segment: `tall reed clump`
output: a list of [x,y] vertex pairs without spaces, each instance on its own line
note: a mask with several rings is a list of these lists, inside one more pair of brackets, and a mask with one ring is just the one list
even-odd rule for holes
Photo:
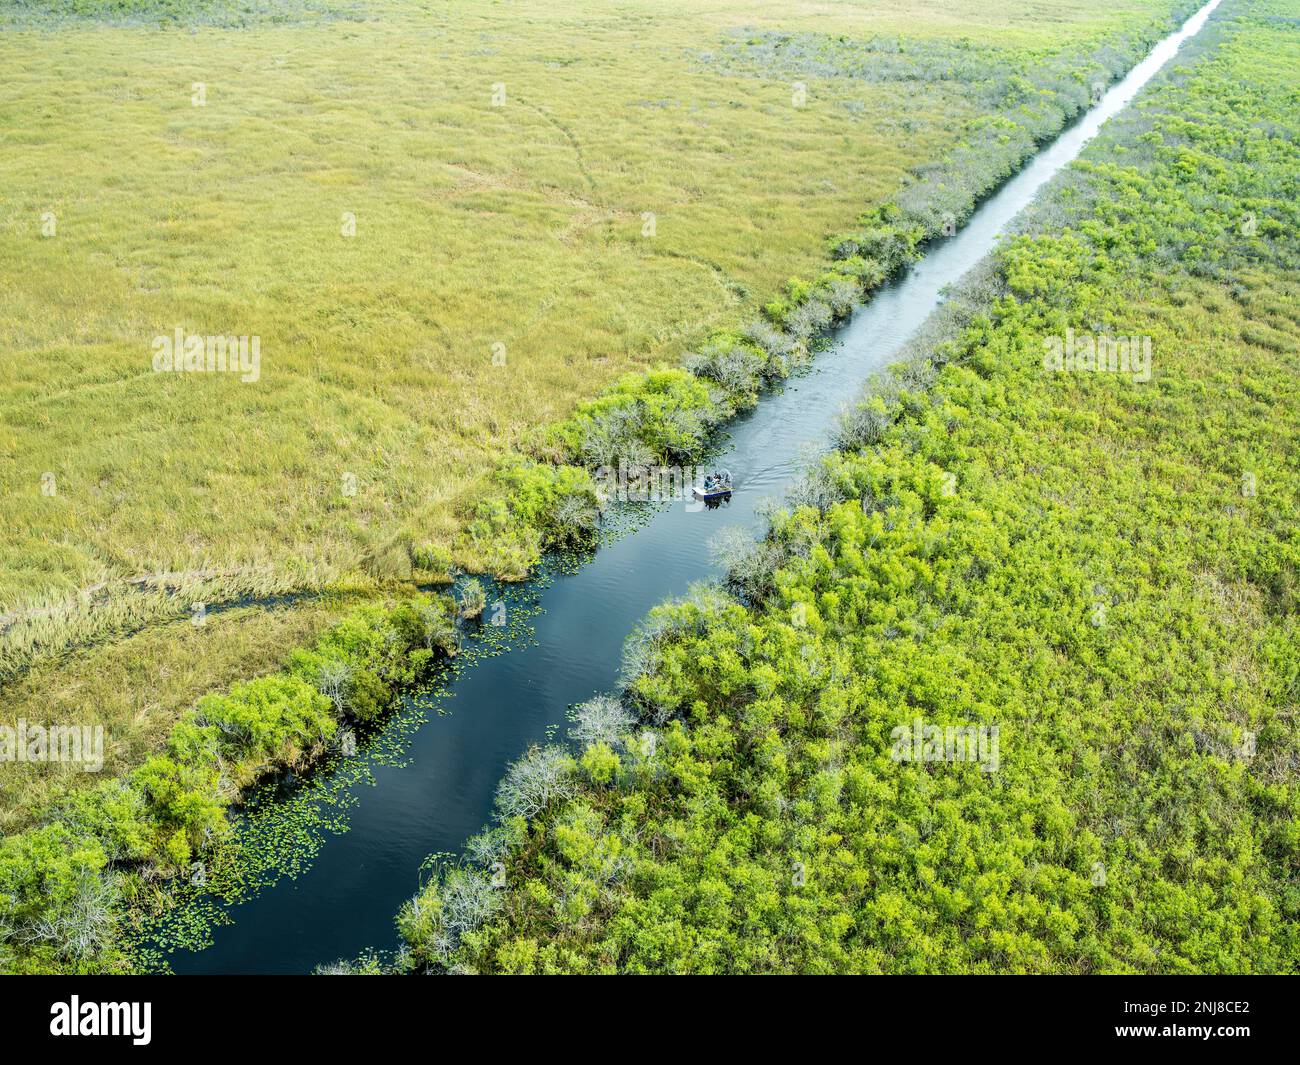
[[135,578],[110,580],[69,595],[51,595],[18,606],[0,616],[0,686],[14,678],[37,659],[108,638],[130,634],[150,626],[192,615],[197,606],[233,603],[245,599],[263,599],[331,586],[341,591],[344,569],[290,560],[278,567],[254,566],[221,571],[209,570],[155,574]]

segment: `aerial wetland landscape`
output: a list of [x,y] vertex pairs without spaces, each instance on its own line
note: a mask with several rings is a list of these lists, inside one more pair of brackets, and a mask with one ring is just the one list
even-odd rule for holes
[[[0,0],[0,972],[18,975],[852,974],[1225,976],[1294,974],[1300,966],[1300,11],[1298,0],[841,0],[510,0]],[[78,1028],[76,1000],[50,1034],[130,1034]]]

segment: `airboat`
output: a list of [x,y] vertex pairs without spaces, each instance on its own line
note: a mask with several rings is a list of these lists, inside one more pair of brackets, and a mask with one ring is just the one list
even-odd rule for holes
[[702,486],[696,486],[692,487],[692,493],[695,498],[707,501],[722,500],[729,499],[732,493],[732,479],[729,471],[723,470],[706,477]]

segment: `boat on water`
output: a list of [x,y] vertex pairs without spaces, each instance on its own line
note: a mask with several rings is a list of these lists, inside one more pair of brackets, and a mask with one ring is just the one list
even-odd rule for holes
[[692,487],[692,493],[695,498],[708,501],[729,499],[732,493],[732,479],[729,471],[723,470],[706,476],[702,486],[696,486]]

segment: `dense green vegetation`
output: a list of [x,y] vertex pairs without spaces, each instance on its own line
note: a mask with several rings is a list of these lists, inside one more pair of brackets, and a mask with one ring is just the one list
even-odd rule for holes
[[[1300,248],[1300,43],[1283,4],[1228,0],[1201,39],[1098,141],[973,286],[950,304],[948,328],[871,391],[839,427],[840,449],[812,471],[761,543],[727,545],[730,583],[657,608],[628,644],[625,692],[577,708],[572,747],[532,750],[501,782],[496,824],[469,844],[467,861],[435,878],[398,916],[410,963],[422,969],[485,972],[1288,972],[1300,967],[1300,796],[1296,781],[1300,688],[1300,384]],[[1067,333],[1151,338],[1153,377],[1085,368],[1056,373],[1044,354]],[[1000,758],[989,762],[898,760],[899,732],[915,723],[999,729]]]
[[147,883],[189,872],[192,862],[211,853],[228,830],[227,809],[248,785],[277,767],[303,768],[345,737],[355,743],[354,730],[376,725],[401,697],[424,682],[436,662],[455,656],[459,646],[455,604],[446,597],[423,596],[388,606],[368,605],[355,609],[322,635],[313,648],[295,651],[285,669],[205,696],[173,728],[165,748],[125,776],[68,796],[41,826],[0,840],[0,965],[6,972],[121,971],[130,964],[120,945],[119,923],[124,905],[143,900]]
[[[1110,79],[1191,4],[1134,3],[1097,18],[1076,0],[1054,0],[1062,22],[1048,35],[1010,18],[985,24],[973,4],[932,27],[940,38],[968,22],[962,43],[921,45],[866,83],[853,71],[800,72],[812,89],[796,150],[812,167],[800,176],[789,152],[758,153],[793,105],[783,74],[697,47],[743,12],[773,26],[821,25],[802,45],[832,56],[843,47],[817,11],[754,4],[669,19],[668,50],[629,91],[627,106],[683,83],[709,110],[735,150],[721,157],[671,115],[646,113],[637,133],[675,139],[676,151],[627,171],[624,140],[605,129],[611,85],[599,58],[637,44],[609,31],[599,4],[571,16],[582,37],[551,43],[585,62],[558,82],[543,59],[486,11],[453,11],[434,20],[405,6],[150,0],[3,1],[6,123],[30,151],[6,157],[9,304],[0,463],[9,510],[0,598],[0,674],[14,719],[50,722],[67,713],[108,728],[107,783],[50,762],[0,765],[4,827],[26,829],[0,842],[0,948],[5,969],[118,969],[117,911],[222,842],[228,806],[269,768],[303,765],[340,742],[339,721],[370,726],[455,643],[449,610],[430,601],[364,609],[325,629],[334,598],[284,610],[260,637],[252,611],[216,614],[202,627],[141,628],[220,601],[325,585],[369,590],[470,560],[522,577],[546,549],[589,545],[601,500],[585,464],[691,458],[718,423],[807,356],[810,338],[914,252],[933,226],[909,217],[887,246],[834,239],[835,269],[794,282],[746,324],[720,330],[791,266],[816,268],[823,251],[809,238],[908,181],[922,204],[957,170],[922,170],[966,132],[985,140],[985,108],[1006,116],[1006,137],[981,155],[971,196],[998,178],[1087,100],[1089,80]],[[270,389],[176,388],[140,372],[150,335],[180,321],[256,331],[287,358],[266,363]],[[458,72],[510,78],[515,123],[495,123],[484,94],[421,99],[420,118],[392,119],[411,90],[410,59],[428,68],[427,31]],[[452,156],[436,155],[438,202],[411,193],[413,174],[350,170],[356,129],[388,156],[405,158],[432,104],[441,127],[461,130]],[[225,37],[186,36],[182,63],[216,98],[173,93],[177,37],[148,31],[177,25],[241,28],[240,51],[260,72],[227,97]],[[323,183],[370,210],[385,204],[378,243],[321,240],[316,216]],[[286,148],[286,134],[323,108],[343,119],[345,157],[315,134]],[[927,32],[907,3],[872,9],[873,33]],[[688,366],[628,376],[585,403],[622,368],[673,357],[704,335]],[[427,249],[402,243],[421,233],[448,251],[433,298],[423,284]],[[480,283],[506,252],[524,271],[502,290]],[[30,120],[52,78],[60,83],[65,112]],[[291,651],[286,673],[257,676],[300,637],[322,631],[311,650]],[[637,236],[646,207],[675,223],[652,244]],[[731,98],[740,77],[768,85],[757,109]],[[956,78],[927,75],[949,64],[954,48],[983,65]],[[243,440],[216,468],[195,439]],[[87,138],[95,166],[65,167],[59,154]],[[684,151],[695,153],[696,188],[673,189]],[[832,159],[845,185],[803,188]],[[508,341],[510,387],[501,388],[494,344]],[[589,314],[616,291],[626,319]],[[483,594],[469,585],[458,613],[479,616]],[[512,150],[512,139],[534,146],[543,131],[560,153]],[[578,406],[571,422],[537,430],[546,415]],[[336,281],[354,271],[375,281],[350,293]],[[864,114],[905,104],[907,113],[878,123]],[[210,191],[239,183],[238,209]],[[721,290],[687,283],[704,268]],[[428,180],[429,151],[419,147],[419,183]],[[343,15],[355,28],[305,25]],[[68,647],[78,654],[40,662],[39,654]],[[542,301],[522,327],[515,309]],[[733,224],[760,200],[753,226]],[[517,436],[527,456],[502,457]],[[521,225],[535,238],[520,258]]]
[[118,641],[85,649],[76,655],[39,662],[3,689],[10,725],[16,718],[57,723],[89,721],[104,728],[104,763],[99,774],[86,773],[79,765],[46,762],[8,763],[0,770],[0,832],[13,832],[38,822],[52,806],[73,790],[94,786],[102,776],[124,776],[161,748],[175,725],[205,693],[227,689],[245,679],[280,669],[295,648],[309,647],[346,612],[374,595],[369,590],[362,596],[335,595],[283,604],[282,608],[250,606],[208,612],[199,626],[191,618],[149,628]]
[[[528,452],[542,463],[559,463],[585,491],[580,470],[623,465],[635,469],[659,463],[690,463],[699,457],[717,426],[756,403],[761,392],[806,362],[817,339],[881,284],[919,256],[926,241],[954,232],[984,194],[996,187],[1134,62],[1150,39],[1140,37],[1110,42],[1088,55],[1067,52],[1040,66],[1023,67],[991,50],[974,50],[968,45],[908,45],[874,39],[866,53],[845,38],[790,41],[778,34],[773,50],[797,76],[866,78],[874,82],[963,79],[970,91],[986,96],[992,110],[972,123],[969,137],[943,160],[917,169],[899,196],[859,216],[854,227],[831,235],[825,240],[831,264],[811,281],[794,277],[744,325],[714,330],[686,357],[683,369],[660,366],[624,378],[597,399],[581,404],[571,417],[534,434]],[[518,574],[536,562],[542,548],[567,545],[576,526],[563,518],[562,496],[552,496],[549,508],[519,513],[505,503],[493,503],[506,518],[493,526],[491,565],[499,572]],[[518,464],[513,458],[508,468],[512,477],[537,476],[537,463]],[[775,59],[769,55],[759,70],[770,77]],[[746,42],[766,52],[765,39]]]

